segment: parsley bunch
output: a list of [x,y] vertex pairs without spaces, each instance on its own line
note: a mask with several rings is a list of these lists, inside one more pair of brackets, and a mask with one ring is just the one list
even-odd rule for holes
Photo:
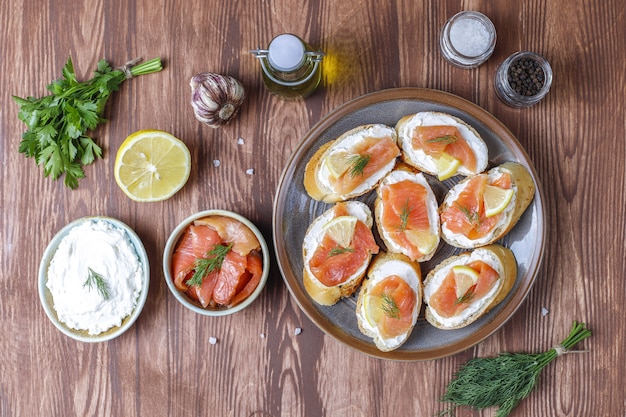
[[71,58],[69,58],[62,71],[63,76],[46,87],[52,94],[39,98],[31,97],[25,98],[12,96],[19,107],[18,118],[29,127],[22,135],[19,152],[35,159],[38,165],[43,165],[44,175],[56,179],[65,174],[64,184],[72,189],[78,188],[78,179],[85,177],[83,167],[102,157],[102,149],[86,132],[94,129],[106,120],[102,118],[103,110],[111,93],[118,90],[121,83],[131,77],[156,72],[163,68],[159,57],[127,69],[114,69],[104,60],[100,60],[92,79],[82,82],[77,80]]

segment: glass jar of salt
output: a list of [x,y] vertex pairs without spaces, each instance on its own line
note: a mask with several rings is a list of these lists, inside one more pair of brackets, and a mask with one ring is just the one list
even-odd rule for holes
[[464,11],[456,14],[446,22],[442,29],[440,37],[440,45],[442,56],[452,64],[462,68],[473,68],[478,66],[485,62],[492,54],[494,50],[496,42],[496,31],[492,22],[484,14],[473,11]]

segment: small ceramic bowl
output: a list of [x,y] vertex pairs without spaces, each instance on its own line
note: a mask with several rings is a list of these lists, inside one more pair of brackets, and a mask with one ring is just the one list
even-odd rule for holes
[[[119,220],[104,216],[91,216],[78,219],[68,224],[59,231],[50,242],[45,251],[39,267],[38,286],[39,294],[42,305],[49,319],[62,333],[76,340],[89,343],[108,341],[121,335],[133,325],[139,316],[145,304],[148,293],[150,278],[149,260],[141,240],[131,228]],[[78,330],[71,328],[60,320],[55,309],[53,296],[47,286],[49,266],[61,242],[69,233],[74,228],[88,221],[101,221],[106,222],[116,228],[123,230],[135,250],[139,261],[143,267],[141,290],[134,310],[122,320],[121,325],[113,327],[96,335],[89,334],[87,330]]]
[[[254,224],[246,218],[234,212],[215,209],[199,212],[183,220],[174,230],[168,239],[164,250],[163,259],[163,269],[166,282],[169,289],[176,299],[185,307],[199,314],[209,316],[222,316],[232,314],[240,311],[252,304],[262,291],[268,279],[270,261],[268,247],[266,242],[262,234]],[[263,267],[262,275],[259,283],[254,291],[244,300],[238,304],[230,308],[224,307],[211,309],[202,307],[199,303],[189,297],[175,286],[171,271],[171,267],[172,257],[179,240],[187,227],[195,221],[195,220],[211,216],[222,216],[231,218],[240,222],[252,231],[260,242]]]

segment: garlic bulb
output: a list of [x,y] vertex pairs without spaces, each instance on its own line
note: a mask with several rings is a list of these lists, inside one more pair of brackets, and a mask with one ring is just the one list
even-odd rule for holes
[[214,128],[228,123],[232,118],[236,116],[243,102],[245,95],[245,91],[241,83],[233,77],[212,73],[205,72],[193,76],[190,82],[192,92],[191,97],[191,104],[194,110],[195,116],[198,120]]

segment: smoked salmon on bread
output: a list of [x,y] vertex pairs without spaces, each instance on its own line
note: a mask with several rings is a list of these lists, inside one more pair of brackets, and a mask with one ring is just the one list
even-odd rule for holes
[[396,253],[402,253],[414,261],[423,262],[431,259],[440,243],[438,204],[436,197],[424,175],[415,171],[401,162],[397,167],[383,179],[377,190],[377,197],[375,203],[375,218],[378,232],[388,251]]
[[444,330],[461,328],[471,324],[505,299],[513,286],[517,276],[517,264],[513,253],[510,249],[495,244],[483,247],[448,258],[442,262],[429,272],[424,282],[424,301],[426,305],[425,316],[427,321],[436,327]]
[[457,175],[469,176],[482,172],[487,168],[488,160],[488,148],[478,132],[468,124],[456,117],[446,113],[429,111],[406,115],[397,122],[398,143],[402,151],[402,157],[403,161],[423,172],[436,176],[441,180]]
[[394,168],[397,158],[401,153],[397,145],[397,135],[394,128],[381,124],[371,124],[356,127],[346,132],[336,139],[326,143],[319,148],[307,163],[304,174],[304,186],[309,196],[316,200],[331,203],[348,200],[364,194],[375,188],[383,177]]
[[513,228],[533,199],[535,192],[535,184],[528,170],[522,165],[516,162],[507,162],[493,168],[485,173],[466,178],[449,190],[440,208],[440,217],[442,238],[452,246],[469,249],[494,243],[503,237]]
[[372,232],[373,220],[370,209],[366,204],[357,201],[339,202],[312,221],[305,235],[302,249],[304,265],[303,272],[303,283],[306,290],[314,301],[322,305],[333,305],[343,297],[351,296],[362,282],[373,254],[378,253],[379,249]]
[[367,272],[367,278],[362,284],[357,303],[356,312],[359,329],[363,334],[372,338],[377,348],[384,352],[396,349],[402,345],[409,337],[414,327],[421,309],[422,299],[422,278],[419,264],[400,254],[380,252],[373,260]]

